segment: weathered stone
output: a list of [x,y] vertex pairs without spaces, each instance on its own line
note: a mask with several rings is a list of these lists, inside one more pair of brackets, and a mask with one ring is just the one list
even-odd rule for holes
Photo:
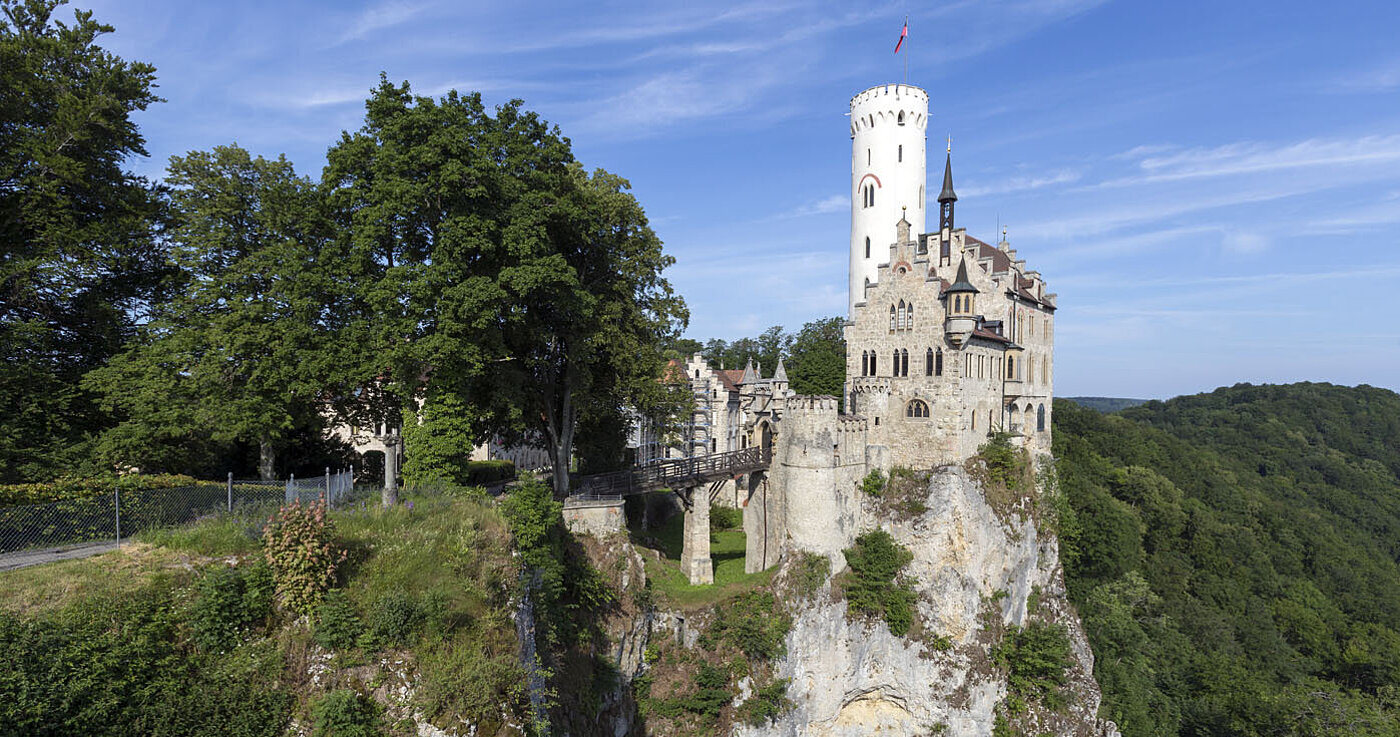
[[563,515],[567,528],[575,534],[588,534],[600,537],[623,531],[625,527],[624,500],[620,497],[613,499],[582,499],[571,497],[563,502]]

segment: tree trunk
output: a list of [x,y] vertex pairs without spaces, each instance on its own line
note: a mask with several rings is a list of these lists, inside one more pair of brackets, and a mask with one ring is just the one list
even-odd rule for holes
[[259,466],[258,470],[260,480],[266,482],[270,482],[275,480],[275,460],[276,454],[271,441],[267,439],[262,439],[259,444]]
[[398,502],[397,485],[399,436],[389,435],[383,437],[385,447],[384,482],[381,498],[382,505],[387,508],[395,506]]

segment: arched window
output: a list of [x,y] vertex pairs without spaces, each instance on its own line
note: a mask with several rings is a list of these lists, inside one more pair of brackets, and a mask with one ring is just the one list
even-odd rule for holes
[[914,326],[914,306],[912,302],[907,306],[906,317],[906,329],[912,330]]
[[935,360],[933,348],[928,348],[926,354],[926,362],[925,366],[926,370],[926,376],[930,376],[934,375]]
[[869,364],[869,356],[868,352],[863,352],[862,357],[861,376],[868,376]]
[[875,188],[872,184],[869,188],[870,190],[870,206],[873,207],[875,203]]
[[928,405],[920,399],[914,399],[909,402],[906,407],[906,417],[913,418],[926,418],[930,417],[930,411]]
[[900,111],[897,117],[897,124],[901,126],[905,125],[905,115],[903,111]]
[[1015,361],[1014,357],[1008,356],[1007,361],[1007,371],[1006,378],[1013,381],[1016,377],[1015,366]]
[[871,352],[870,357],[870,376],[877,376],[877,355],[873,352]]
[[[902,144],[897,146],[897,161],[902,163]],[[901,125],[903,124],[901,120]]]
[[940,347],[935,354],[935,361],[934,376],[943,376],[943,354]]
[[908,377],[908,365],[909,359],[907,350],[900,350],[901,370],[901,375]]
[[896,330],[896,307],[892,304],[890,308],[890,331],[892,332]]
[[1042,403],[1037,410],[1037,422],[1036,424],[1038,432],[1045,432],[1045,407]]
[[871,242],[869,237],[865,237],[865,258],[869,258],[871,250]]
[[892,358],[893,362],[892,367],[892,376],[896,377],[900,376],[900,357],[899,350],[895,349],[892,353]]
[[905,329],[906,325],[906,306],[904,301],[900,300],[898,304],[896,329],[901,330]]

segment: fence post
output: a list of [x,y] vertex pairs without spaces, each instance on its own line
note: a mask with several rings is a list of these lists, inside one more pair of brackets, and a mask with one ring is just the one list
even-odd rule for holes
[[[289,504],[292,500],[292,496],[295,489],[295,477],[294,473],[290,473],[288,482],[287,483],[287,498],[286,500]],[[296,491],[296,497],[299,502],[299,491]]]
[[227,478],[227,511],[231,513],[232,509],[233,493],[233,473],[229,471]]
[[121,536],[120,521],[120,503],[119,488],[114,484],[114,508],[116,531],[116,546],[120,547]]
[[331,476],[329,467],[325,467],[325,481],[324,490],[322,498],[323,504],[330,505],[332,496],[331,491]]

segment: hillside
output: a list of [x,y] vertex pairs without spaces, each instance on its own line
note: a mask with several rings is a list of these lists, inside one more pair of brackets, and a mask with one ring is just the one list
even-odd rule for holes
[[1065,505],[1061,522],[1062,551],[1071,598],[1079,608],[1096,656],[1096,676],[1103,688],[1106,716],[1117,721],[1125,735],[1400,735],[1400,466],[1400,395],[1378,388],[1299,384],[1287,386],[1236,386],[1105,415],[1069,402],[1056,402],[1055,450]]
[[1086,408],[1106,413],[1117,412],[1121,410],[1142,405],[1149,400],[1128,398],[1106,397],[1066,397],[1065,399]]

